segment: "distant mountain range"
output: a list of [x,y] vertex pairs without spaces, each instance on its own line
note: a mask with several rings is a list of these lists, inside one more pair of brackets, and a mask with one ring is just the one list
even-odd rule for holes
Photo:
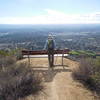
[[38,31],[36,30],[41,31],[48,31],[46,32],[51,31],[51,32],[54,31],[52,32],[57,31],[55,32],[59,31],[62,32],[66,32],[75,31],[73,32],[78,31],[85,31],[83,30],[88,31],[100,31],[100,24],[66,24],[58,25],[60,24],[56,25],[57,24],[53,25],[48,25],[50,24],[44,25],[19,25],[13,24],[15,25],[9,24],[0,24],[0,32],[5,32],[12,31],[10,32],[15,31]]

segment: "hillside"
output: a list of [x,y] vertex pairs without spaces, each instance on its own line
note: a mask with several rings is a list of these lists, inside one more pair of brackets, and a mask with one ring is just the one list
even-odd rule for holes
[[[61,57],[57,58],[55,58],[55,65],[56,65],[54,69],[55,70],[52,70],[48,69],[48,62],[47,58],[31,58],[31,64],[36,73],[40,73],[38,74],[41,75],[43,79],[43,81],[45,85],[45,89],[42,93],[37,96],[36,97],[37,100],[94,100],[94,96],[93,96],[92,92],[91,92],[84,87],[81,83],[77,82],[74,80],[73,79],[71,75],[73,68],[75,68],[78,64],[78,63],[65,58],[64,59],[64,66],[61,66]],[[33,96],[29,96],[26,100],[34,100],[35,98]],[[28,60],[29,59],[25,59],[21,62],[27,62]]]

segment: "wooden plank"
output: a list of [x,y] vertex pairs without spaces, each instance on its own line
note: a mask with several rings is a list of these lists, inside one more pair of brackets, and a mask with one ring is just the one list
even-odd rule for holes
[[[45,55],[49,53],[45,50],[40,50],[36,51],[30,50],[22,50],[22,55]],[[65,54],[69,53],[70,50],[68,49],[64,49],[66,50],[54,50],[54,54]]]

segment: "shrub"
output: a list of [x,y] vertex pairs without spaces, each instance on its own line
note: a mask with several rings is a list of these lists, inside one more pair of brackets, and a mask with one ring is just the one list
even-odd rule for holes
[[34,94],[32,95],[39,93],[41,90],[42,92],[43,87],[41,78],[35,74],[33,70],[32,71],[32,67],[30,67],[25,63],[18,64],[14,63],[15,64],[10,64],[8,67],[8,65],[2,69],[0,71],[0,100],[19,100],[17,99],[25,97],[31,94]]
[[84,58],[88,57],[92,57],[95,58],[96,54],[95,52],[89,51],[77,50],[79,51],[71,51],[68,53],[72,56],[76,56],[74,57],[80,58],[84,57]]
[[17,60],[19,60],[23,59],[22,52],[21,53],[22,49],[18,49],[14,51],[14,53],[16,57]]
[[13,56],[0,56],[0,69],[2,69],[4,67],[10,66],[11,65],[15,63],[16,63],[16,58]]
[[0,55],[4,56],[8,56],[10,54],[4,50],[0,50]]
[[80,61],[79,68],[78,66],[75,70],[74,68],[72,75],[74,79],[79,80],[83,83],[87,84],[87,86],[90,86],[88,87],[95,91],[100,95],[100,59],[94,59],[88,58],[86,59],[81,59]]
[[15,49],[13,50],[6,51],[4,50],[0,50],[0,56],[5,56],[3,57],[11,56],[16,57],[17,60],[19,60],[23,59],[22,52],[21,54],[21,49]]
[[73,70],[73,74],[71,75],[73,75],[75,79],[86,81],[87,81],[90,76],[92,73],[93,66],[91,65],[94,65],[92,59],[87,59],[89,60],[82,58],[80,61],[79,67],[77,67],[77,68]]

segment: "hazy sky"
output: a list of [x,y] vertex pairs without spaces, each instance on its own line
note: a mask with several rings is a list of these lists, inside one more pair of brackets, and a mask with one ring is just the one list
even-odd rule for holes
[[100,0],[0,0],[0,24],[59,24],[82,23],[100,23]]

